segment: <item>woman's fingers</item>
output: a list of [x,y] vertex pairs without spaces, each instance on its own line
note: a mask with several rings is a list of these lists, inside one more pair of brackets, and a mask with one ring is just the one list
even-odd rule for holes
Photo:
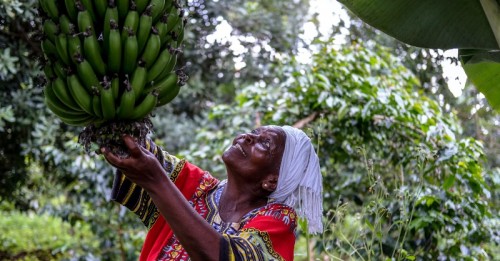
[[114,154],[109,151],[109,149],[102,147],[100,150],[102,154],[108,162],[112,165],[117,168],[120,168],[121,163],[121,159]]

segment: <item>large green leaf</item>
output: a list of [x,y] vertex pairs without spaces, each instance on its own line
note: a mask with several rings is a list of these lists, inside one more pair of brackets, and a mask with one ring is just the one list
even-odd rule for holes
[[495,110],[500,111],[500,51],[489,51],[489,52],[481,50],[460,50],[459,55],[462,61],[463,67],[470,81],[477,87],[479,91],[483,93],[491,105]]
[[458,48],[464,69],[469,79],[485,96],[493,108],[500,112],[500,55],[496,52],[489,52],[485,50],[500,50],[500,0],[454,0],[450,1],[438,0],[338,0],[346,7],[366,23],[407,44],[425,48],[447,49]]
[[338,0],[340,2],[362,20],[372,26],[401,41],[411,45],[426,48],[450,49],[455,48],[500,49],[480,0],[361,0]]

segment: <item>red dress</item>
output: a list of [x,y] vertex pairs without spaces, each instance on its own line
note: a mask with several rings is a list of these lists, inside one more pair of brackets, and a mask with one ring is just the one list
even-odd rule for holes
[[[217,231],[224,237],[220,244],[220,260],[293,260],[293,254],[295,241],[296,213],[291,207],[283,204],[270,202],[265,206],[255,209],[243,216],[239,223],[226,223],[220,218],[218,209],[220,197],[226,182],[217,180],[207,172],[188,162],[180,160],[148,142],[146,147],[157,156],[170,178],[196,211]],[[140,260],[189,260],[189,256],[171,230],[169,225],[161,215],[147,193],[143,189],[131,182],[122,173],[117,172],[113,186],[112,199],[125,206],[135,213],[149,229],[141,253]]]

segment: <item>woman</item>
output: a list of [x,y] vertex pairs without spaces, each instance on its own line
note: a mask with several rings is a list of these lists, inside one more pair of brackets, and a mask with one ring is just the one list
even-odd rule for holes
[[228,180],[220,181],[191,163],[181,160],[161,150],[152,143],[147,142],[146,148],[137,145],[129,135],[123,138],[131,156],[123,159],[111,153],[105,148],[100,149],[108,162],[119,170],[115,179],[112,198],[135,212],[149,229],[141,254],[140,260],[293,260],[297,216],[307,218],[310,233],[321,232],[322,188],[318,159],[310,140],[304,132],[293,127],[264,126],[249,133],[238,135],[233,141],[232,146],[224,152],[222,158],[226,167]]

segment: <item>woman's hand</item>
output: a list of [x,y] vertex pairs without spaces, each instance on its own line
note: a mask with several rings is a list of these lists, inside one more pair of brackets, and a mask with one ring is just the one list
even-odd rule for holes
[[115,154],[111,153],[109,149],[102,147],[101,151],[105,158],[110,164],[123,172],[125,176],[138,185],[148,191],[152,190],[155,185],[160,184],[162,179],[168,179],[165,171],[153,153],[152,153],[145,148],[137,144],[131,136],[126,135],[122,138],[130,155],[126,158],[121,158]]

